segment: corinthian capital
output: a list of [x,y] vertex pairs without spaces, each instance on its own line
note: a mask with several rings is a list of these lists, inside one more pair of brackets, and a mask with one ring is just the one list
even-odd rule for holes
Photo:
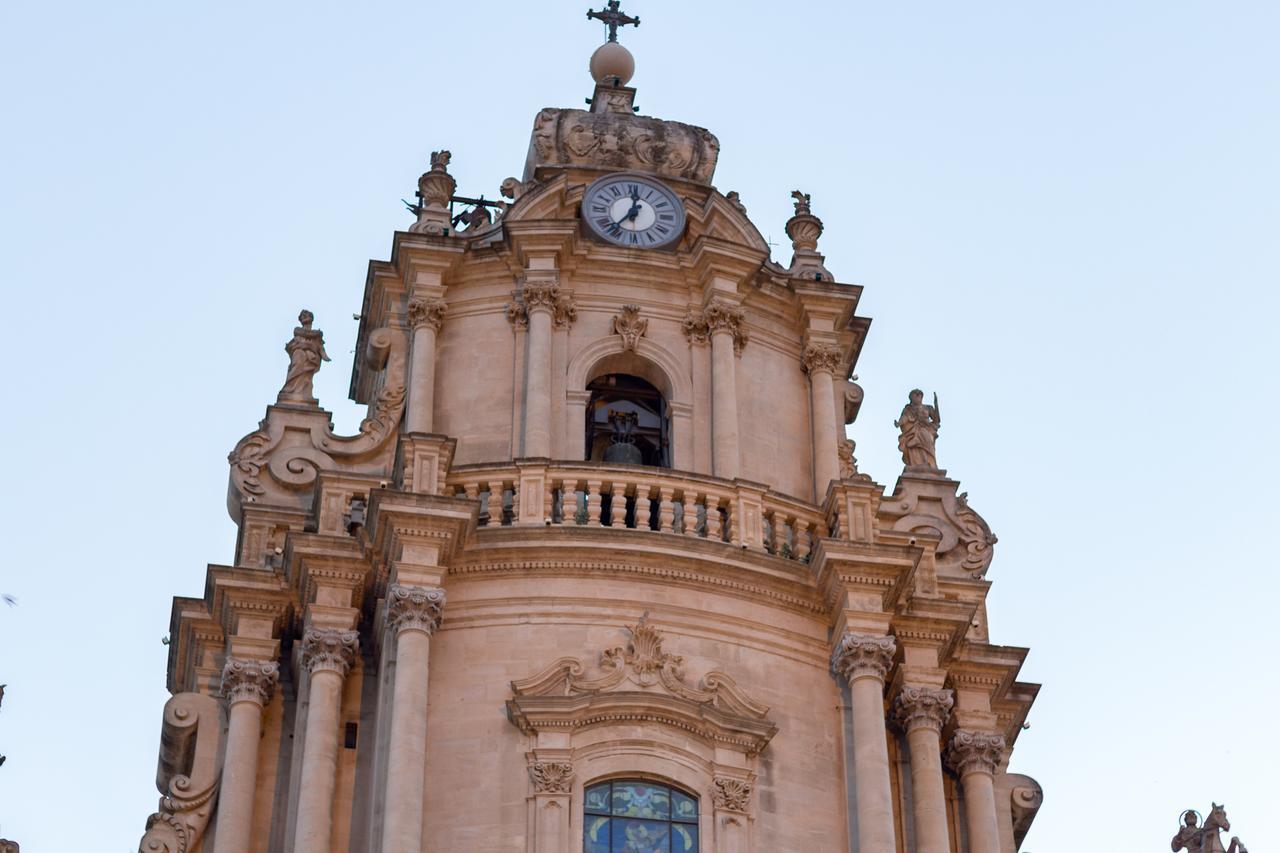
[[947,753],[947,762],[960,777],[975,772],[993,775],[1002,760],[1006,744],[1004,736],[995,733],[964,730],[957,730],[951,741]]
[[267,704],[270,700],[278,680],[280,666],[275,662],[227,657],[222,674],[222,693],[230,706],[243,701],[253,702],[260,706]]
[[803,370],[807,373],[822,371],[835,376],[839,372],[843,359],[843,349],[837,345],[814,343],[809,343],[805,348],[802,354],[801,361]]
[[322,671],[331,671],[345,677],[355,660],[359,648],[358,633],[353,630],[327,629],[308,628],[304,635],[302,650],[302,666],[313,674]]
[[530,765],[529,770],[535,793],[569,793],[574,772],[573,765],[567,762],[536,762]]
[[745,346],[748,337],[745,325],[745,314],[742,309],[724,300],[717,299],[712,301],[703,309],[702,318],[710,335],[714,336],[717,332],[726,332],[732,335],[735,353],[740,353]]
[[428,326],[437,332],[441,328],[447,305],[443,300],[417,298],[411,300],[408,305],[408,318],[412,329]]
[[546,281],[529,281],[524,284],[521,290],[521,295],[526,311],[532,311],[539,308],[544,308],[550,311],[555,312],[561,289],[557,283]]
[[437,588],[427,588],[394,584],[389,587],[387,598],[387,625],[389,630],[396,634],[407,631],[421,631],[430,635],[436,631],[442,619],[445,600],[445,590]]
[[947,721],[954,703],[953,691],[949,690],[933,690],[928,688],[908,685],[902,688],[894,703],[893,716],[895,721],[904,731],[909,732],[919,728],[929,728],[940,734]]
[[883,680],[887,674],[896,650],[896,642],[892,637],[846,632],[833,649],[831,663],[833,671],[844,676],[850,682],[865,676],[871,676]]

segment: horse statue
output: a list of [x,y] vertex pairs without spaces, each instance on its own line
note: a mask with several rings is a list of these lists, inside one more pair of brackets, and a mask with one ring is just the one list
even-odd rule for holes
[[1224,848],[1220,836],[1221,831],[1230,829],[1230,823],[1226,816],[1224,806],[1213,802],[1211,811],[1203,826],[1199,826],[1199,814],[1194,810],[1187,810],[1182,813],[1182,824],[1172,840],[1171,848],[1174,853],[1185,849],[1189,853],[1248,853],[1247,849],[1236,836],[1231,837],[1229,848]]

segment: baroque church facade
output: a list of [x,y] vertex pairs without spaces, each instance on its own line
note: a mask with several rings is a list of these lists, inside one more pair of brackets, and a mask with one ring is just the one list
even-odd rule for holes
[[1016,679],[1027,650],[991,642],[985,604],[995,536],[936,462],[937,409],[913,391],[898,423],[905,468],[891,492],[859,472],[844,428],[857,417],[863,392],[851,379],[870,321],[857,313],[862,287],[835,281],[817,248],[823,225],[801,192],[787,226],[794,256],[778,264],[736,194],[713,186],[719,141],[703,128],[635,113],[631,55],[615,40],[617,26],[634,23],[611,2],[601,14],[612,35],[591,59],[595,90],[588,109],[544,109],[536,116],[522,177],[505,180],[499,205],[457,196],[447,151],[433,154],[408,231],[396,233],[390,259],[369,264],[350,392],[370,412],[355,435],[337,435],[312,392],[312,378],[328,355],[307,311],[288,342],[289,370],[277,400],[232,452],[227,506],[239,530],[233,563],[209,567],[203,596],[175,598],[157,781],[162,796],[139,847],[147,853],[713,853],[1015,853],[1042,800],[1038,783],[1007,768],[1038,686]]

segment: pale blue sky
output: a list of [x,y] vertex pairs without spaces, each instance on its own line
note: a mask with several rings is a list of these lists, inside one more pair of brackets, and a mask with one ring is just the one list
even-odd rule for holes
[[[807,190],[827,229],[820,245],[838,279],[866,285],[862,309],[875,320],[858,371],[868,399],[853,430],[863,469],[890,487],[900,467],[892,422],[912,386],[939,392],[945,416],[938,456],[1001,538],[990,574],[992,641],[1032,648],[1022,677],[1045,683],[1012,764],[1042,781],[1048,798],[1025,846],[1031,852],[1163,849],[1182,809],[1225,801],[1236,832],[1255,850],[1280,844],[1275,816],[1277,567],[1275,317],[1280,306],[1279,7],[1274,2],[1163,2],[679,3],[636,0],[625,5],[645,23],[622,37],[635,54],[641,111],[710,127],[722,143],[717,187],[737,191],[783,261],[790,190]],[[206,563],[230,560],[235,531],[225,512],[226,452],[257,423],[285,373],[284,345],[300,306],[314,310],[335,361],[318,374],[317,393],[346,430],[362,413],[344,399],[367,259],[384,257],[431,149],[450,147],[460,192],[494,196],[503,177],[519,174],[537,109],[580,105],[591,90],[584,65],[602,32],[582,17],[588,3],[8,3],[0,4],[0,245],[5,471],[0,510],[9,530],[0,583],[21,605],[0,610],[0,681],[10,684],[0,719],[0,833],[32,851],[133,851],[157,796],[153,785],[171,595],[201,595]]]

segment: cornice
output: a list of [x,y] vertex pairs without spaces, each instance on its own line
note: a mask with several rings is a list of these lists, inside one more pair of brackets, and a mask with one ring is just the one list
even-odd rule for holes
[[645,531],[580,528],[552,528],[488,527],[478,530],[474,544],[450,567],[449,575],[460,577],[499,576],[509,574],[536,574],[569,577],[629,577],[720,592],[769,603],[811,616],[828,613],[819,599],[805,565],[760,553],[746,552],[732,545],[685,537],[664,537]]
[[810,564],[816,576],[816,583],[828,612],[834,615],[838,610],[876,608],[875,613],[893,613],[909,593],[919,564],[920,552],[916,549],[827,538],[818,540],[811,553]]

